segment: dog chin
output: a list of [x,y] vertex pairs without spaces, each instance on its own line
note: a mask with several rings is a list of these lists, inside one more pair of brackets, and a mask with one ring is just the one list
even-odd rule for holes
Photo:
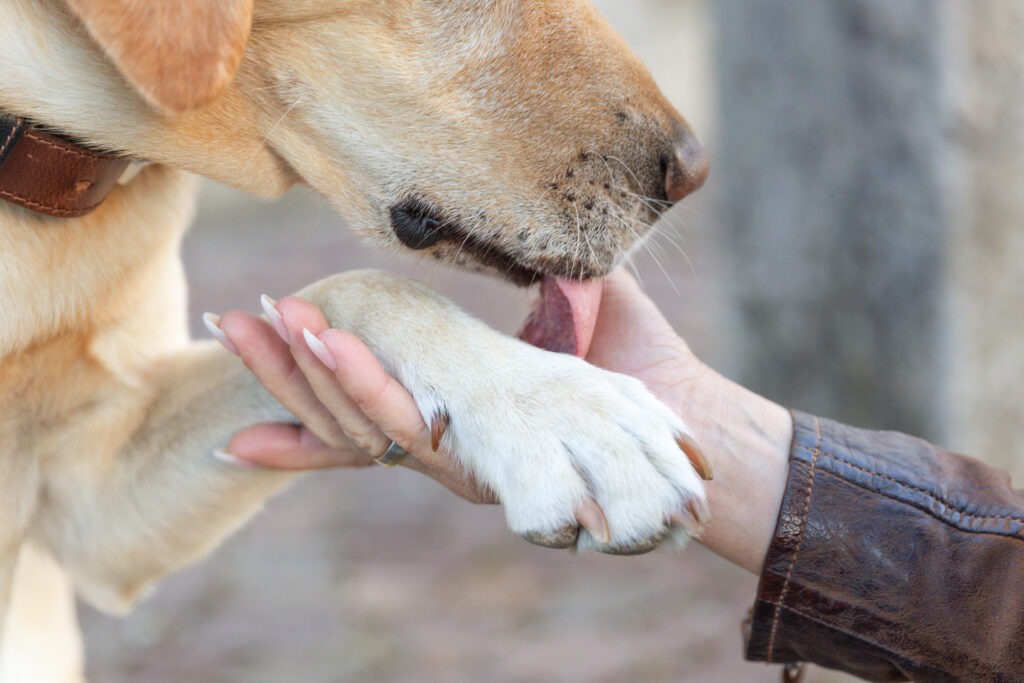
[[614,268],[614,264],[606,267],[555,257],[548,254],[525,254],[513,256],[497,246],[490,245],[476,238],[467,237],[457,241],[445,242],[432,248],[431,255],[438,260],[457,268],[492,275],[518,286],[527,287],[537,284],[547,277],[552,277],[580,281],[604,277]]

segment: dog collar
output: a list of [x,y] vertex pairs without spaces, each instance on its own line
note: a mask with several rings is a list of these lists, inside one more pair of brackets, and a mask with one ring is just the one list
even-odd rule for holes
[[23,118],[0,113],[0,198],[33,211],[54,217],[73,217],[85,215],[101,204],[114,187],[131,162],[129,158],[88,148],[35,127]]

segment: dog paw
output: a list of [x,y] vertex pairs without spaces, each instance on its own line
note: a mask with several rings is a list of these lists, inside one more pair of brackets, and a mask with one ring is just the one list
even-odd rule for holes
[[[420,283],[373,271],[356,271],[324,279],[302,293],[320,306],[331,325],[360,336],[387,371],[410,391],[436,439],[503,502],[510,528],[531,542],[554,547],[575,547],[619,554],[647,553],[668,538],[680,542],[699,533],[709,516],[700,474],[710,475],[682,420],[651,394],[638,380],[599,369],[573,356],[544,351],[519,340],[499,334]],[[600,521],[586,525],[596,531],[580,530],[579,517],[596,518]],[[593,500],[604,514],[593,512]]]
[[[461,383],[438,383],[424,391],[413,391],[424,415],[436,425],[431,416],[446,416],[443,443],[473,474],[478,481],[490,487],[504,505],[510,528],[528,541],[551,547],[571,547],[615,554],[636,554],[651,551],[667,539],[680,543],[700,532],[709,515],[701,478],[711,474],[682,421],[635,379],[601,370],[571,356],[546,352],[512,341],[492,362],[469,373],[476,381]],[[603,513],[605,525],[589,523],[590,532],[576,521],[589,500],[595,501]]]

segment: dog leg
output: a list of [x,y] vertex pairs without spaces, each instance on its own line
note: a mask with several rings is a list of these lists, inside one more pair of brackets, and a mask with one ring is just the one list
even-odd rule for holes
[[81,636],[77,623],[74,594],[68,577],[47,552],[31,543],[24,543],[21,548],[12,590],[6,638],[0,647],[0,682],[5,683],[81,683],[83,654]]
[[[6,683],[16,654],[10,645],[15,620],[11,608],[15,591],[15,582],[19,569],[19,561],[30,522],[35,511],[40,489],[40,473],[34,458],[14,456],[0,459],[0,481],[18,483],[6,487],[0,501],[0,681]],[[18,443],[11,434],[8,442]]]
[[[246,427],[263,422],[294,422],[294,418],[266,393],[240,361],[211,341],[195,345],[159,363],[144,387],[138,388],[124,409],[128,419],[137,420],[137,427],[108,454],[89,453],[89,444],[82,445],[82,452],[65,453],[44,472],[46,496],[32,527],[32,534],[41,539],[70,574],[83,597],[103,610],[123,613],[150,582],[204,555],[259,508],[260,504],[292,478],[294,474],[226,464],[212,457],[212,450],[225,446],[233,434]],[[121,415],[111,418],[122,423]]]
[[[499,495],[513,530],[534,542],[561,547],[573,544],[615,554],[653,550],[669,533],[680,539],[698,532],[706,517],[706,502],[698,476],[675,441],[687,428],[636,380],[601,370],[571,356],[546,352],[496,332],[421,284],[375,271],[359,271],[324,279],[298,294],[321,307],[331,325],[362,337],[388,370],[410,390],[428,424],[449,417],[442,441],[477,478]],[[32,527],[73,577],[84,597],[105,610],[122,611],[149,582],[203,555],[258,508],[261,502],[292,478],[292,474],[224,464],[210,456],[239,430],[261,422],[295,421],[258,383],[237,359],[210,343],[197,345],[161,363],[136,403],[144,418],[129,438],[102,465],[74,466],[85,455],[70,453],[45,478],[46,502]],[[588,497],[598,501],[608,521],[608,538],[577,537],[576,513]]]

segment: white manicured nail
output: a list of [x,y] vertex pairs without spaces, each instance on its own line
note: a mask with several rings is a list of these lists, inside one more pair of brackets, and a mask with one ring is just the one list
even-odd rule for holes
[[338,367],[337,362],[331,353],[322,341],[307,329],[303,328],[303,335],[307,345],[310,349],[324,365],[333,371],[336,371]]
[[236,355],[240,355],[237,348],[227,337],[223,331],[219,326],[220,316],[209,312],[205,312],[202,317],[203,323],[213,338],[215,339],[230,352]]
[[277,301],[264,294],[260,299],[262,307],[271,325],[279,335],[286,343],[291,344],[290,336],[280,313],[276,307]]
[[249,468],[256,468],[257,466],[253,463],[237,457],[221,449],[216,449],[211,452],[214,458],[226,464],[238,467]]

